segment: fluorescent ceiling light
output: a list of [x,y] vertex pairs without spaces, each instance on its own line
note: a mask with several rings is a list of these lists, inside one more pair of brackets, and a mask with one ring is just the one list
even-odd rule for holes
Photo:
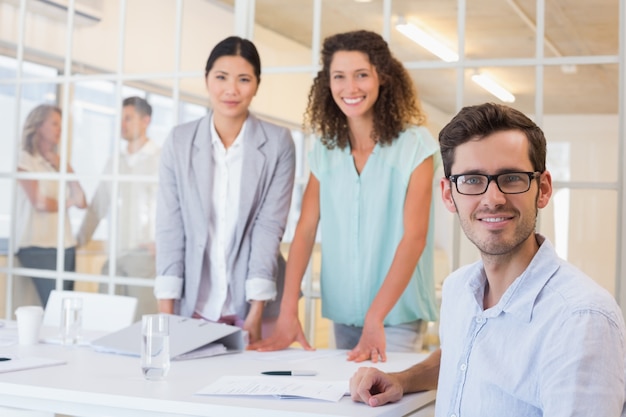
[[510,92],[495,81],[491,78],[484,74],[478,73],[474,73],[471,78],[473,82],[474,82],[493,95],[499,99],[504,102],[511,103],[515,101],[515,96]]
[[401,17],[396,25],[396,29],[404,35],[416,43],[429,51],[441,59],[446,62],[451,62],[458,61],[459,58],[457,53],[436,39],[431,35],[417,26],[411,23],[407,23]]

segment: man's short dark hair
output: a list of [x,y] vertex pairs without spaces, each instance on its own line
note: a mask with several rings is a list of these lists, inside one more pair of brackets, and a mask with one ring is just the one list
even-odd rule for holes
[[123,102],[123,107],[128,106],[133,106],[137,112],[144,116],[150,116],[151,118],[152,112],[152,108],[150,104],[144,99],[140,97],[136,96],[132,96],[124,99]]
[[480,105],[464,107],[440,132],[439,139],[445,177],[451,175],[451,168],[454,162],[455,151],[458,146],[473,140],[479,140],[496,132],[510,130],[517,130],[525,134],[529,142],[529,158],[534,171],[544,172],[546,168],[546,141],[543,131],[529,118],[520,111],[508,106],[494,103],[485,103]]

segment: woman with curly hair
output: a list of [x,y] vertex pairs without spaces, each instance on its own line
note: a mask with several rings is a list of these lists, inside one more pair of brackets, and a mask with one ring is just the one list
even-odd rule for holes
[[334,35],[324,40],[322,53],[322,68],[317,75],[310,91],[305,124],[320,137],[309,156],[311,174],[303,197],[301,214],[288,257],[285,290],[275,331],[270,338],[249,346],[259,350],[284,349],[296,340],[306,349],[312,349],[305,338],[298,316],[298,301],[301,282],[314,246],[318,225],[321,224],[322,252],[321,286],[322,314],[333,321],[337,349],[349,349],[348,359],[359,362],[370,359],[374,362],[386,360],[386,351],[415,351],[420,349],[424,322],[436,319],[437,311],[435,298],[433,270],[432,184],[434,172],[440,161],[437,143],[423,125],[425,120],[410,76],[399,61],[393,57],[385,40],[378,34],[367,31],[356,31]]

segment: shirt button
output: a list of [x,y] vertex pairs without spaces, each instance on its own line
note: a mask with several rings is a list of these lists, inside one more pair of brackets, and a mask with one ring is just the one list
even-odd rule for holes
[[461,371],[465,371],[467,367],[467,365],[465,364],[461,364],[460,369]]
[[475,322],[480,324],[484,322],[486,320],[481,316],[479,316],[475,318]]

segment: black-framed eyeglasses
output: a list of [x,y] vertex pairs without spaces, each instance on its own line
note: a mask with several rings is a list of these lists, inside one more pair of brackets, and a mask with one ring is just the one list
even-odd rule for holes
[[467,195],[479,195],[486,192],[491,181],[495,181],[500,191],[504,194],[519,194],[527,192],[530,189],[531,181],[542,173],[538,172],[506,172],[495,175],[475,174],[469,174],[451,175],[447,178],[455,184],[457,190],[460,194]]

